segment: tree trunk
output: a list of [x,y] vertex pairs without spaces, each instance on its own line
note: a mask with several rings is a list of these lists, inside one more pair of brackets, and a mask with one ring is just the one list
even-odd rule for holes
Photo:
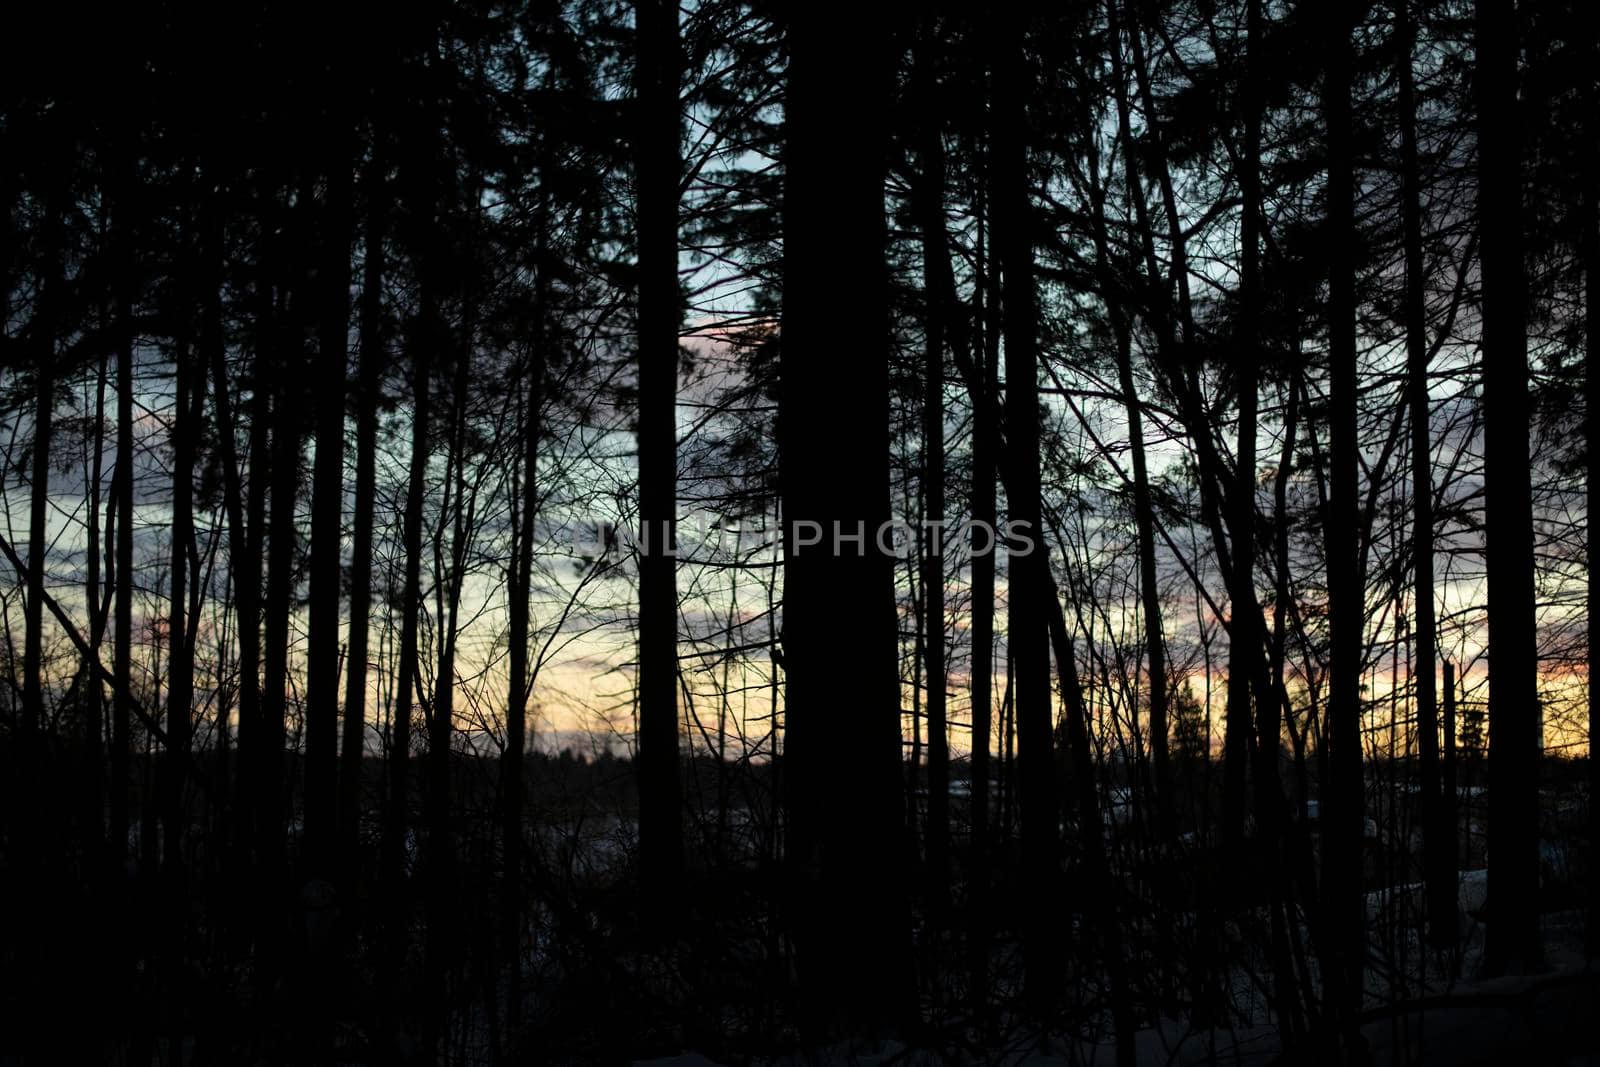
[[[191,594],[188,580],[194,547],[193,478],[196,450],[195,441],[203,416],[205,371],[187,337],[175,338],[175,396],[171,434],[173,449],[170,571],[168,683],[165,750],[159,778],[164,839],[161,869],[165,906],[168,995],[178,1004],[188,995],[184,967],[191,912],[182,851],[188,822],[185,794],[190,756],[195,661],[193,640],[195,620],[188,611]],[[174,1010],[168,1044],[174,1062],[182,1062],[182,1011]],[[198,273],[198,260],[188,265]]]
[[381,147],[375,143],[363,181],[367,202],[363,273],[359,312],[360,349],[357,393],[356,464],[352,526],[352,565],[345,701],[339,777],[341,852],[345,855],[347,884],[353,887],[359,857],[368,692],[369,645],[379,392],[387,362],[384,335],[383,289],[386,267],[384,247],[388,214],[388,195]]
[[[129,846],[131,678],[132,635],[133,483],[133,382],[134,378],[133,271],[134,258],[131,198],[132,175],[126,172],[124,187],[118,191],[113,240],[115,247],[116,273],[113,317],[117,355],[117,444],[114,477],[117,487],[115,603],[113,629],[113,699],[110,814],[111,860],[120,868]],[[124,163],[125,170],[131,173],[132,167]]]
[[1007,642],[1015,677],[1013,688],[1018,739],[1024,885],[1022,907],[1024,963],[1029,1004],[1042,1020],[1060,991],[1059,922],[1056,899],[1061,849],[1055,786],[1046,591],[1051,585],[1040,517],[1040,451],[1036,301],[1033,272],[1032,210],[1027,153],[1027,103],[1031,90],[1021,72],[1030,69],[1024,57],[1025,16],[1012,11],[999,31],[992,60],[995,157],[995,235],[1001,265],[1006,389],[1005,397],[1008,541],[1007,570],[1008,605]]
[[236,448],[236,420],[228,377],[220,291],[223,227],[220,209],[214,202],[210,207],[207,233],[209,270],[213,272],[204,297],[203,353],[212,378],[213,405],[228,527],[228,557],[237,626],[239,692],[237,762],[233,799],[234,851],[242,871],[252,848],[255,741],[259,733],[260,699],[260,569],[258,547],[265,455],[265,395],[261,379],[263,363],[257,351],[249,450],[251,464],[249,498],[247,505]]
[[928,722],[926,843],[930,890],[938,907],[943,905],[949,870],[949,760],[945,626],[944,541],[946,463],[944,409],[946,315],[957,312],[953,304],[947,303],[942,279],[948,268],[943,218],[944,156],[937,95],[937,77],[930,52],[934,21],[927,18],[916,58],[915,80],[922,105],[923,128],[919,131],[920,181],[912,193],[924,201],[920,207],[924,284],[924,389],[922,409],[924,520],[921,564],[923,651],[928,690],[927,717]]
[[[105,843],[104,778],[104,690],[100,672],[100,654],[105,622],[100,556],[102,549],[100,537],[100,497],[103,480],[106,393],[109,367],[108,354],[102,351],[98,360],[91,468],[89,473],[88,518],[86,525],[86,616],[89,622],[87,641],[84,740],[84,850],[93,881],[98,878],[97,865]],[[114,499],[107,512],[114,512]]]
[[1346,1037],[1353,1037],[1362,1000],[1365,924],[1362,895],[1363,781],[1360,692],[1364,601],[1358,562],[1359,516],[1355,278],[1354,155],[1351,134],[1351,26],[1347,18],[1330,13],[1325,36],[1329,42],[1323,104],[1327,129],[1329,160],[1327,205],[1330,463],[1327,533],[1328,609],[1330,635],[1328,773],[1322,807],[1325,934],[1341,972],[1333,979],[1327,999],[1332,1017]]
[[264,355],[271,369],[270,456],[270,501],[267,524],[261,727],[255,759],[259,770],[254,787],[259,808],[256,843],[259,865],[258,890],[274,903],[258,913],[263,922],[271,922],[272,909],[280,903],[274,883],[284,875],[286,795],[284,776],[284,756],[287,712],[290,625],[297,549],[295,516],[301,446],[299,368],[283,326],[271,292],[276,286],[268,266],[261,282],[263,311],[271,317],[263,330],[269,349]]
[[[973,545],[971,565],[971,645],[970,853],[969,894],[971,898],[969,940],[970,997],[974,1011],[985,1016],[988,990],[989,920],[991,742],[993,738],[993,690],[997,504],[997,428],[999,339],[997,306],[1000,283],[998,265],[986,241],[986,204],[981,202],[977,211],[977,296],[981,344],[973,350],[979,367],[972,396],[971,492],[972,538],[984,537],[982,550]],[[980,178],[980,195],[988,178]]]
[[[31,982],[13,1002],[19,1018],[31,1016],[44,1006],[43,990],[60,985],[46,933],[66,916],[57,910],[63,871],[51,854],[58,808],[53,793],[58,777],[48,765],[50,751],[45,738],[47,719],[44,696],[42,630],[48,541],[49,481],[55,399],[55,368],[58,325],[54,312],[61,288],[58,228],[59,211],[53,203],[49,209],[46,272],[33,323],[34,416],[29,503],[28,557],[25,570],[23,696],[20,721],[8,750],[6,839],[11,862],[28,877],[15,879],[20,888],[6,895],[7,910],[26,915],[15,927],[12,967]],[[15,668],[13,636],[7,632],[6,649],[12,672]],[[16,683],[14,672],[6,679],[13,692]],[[34,1056],[43,1050],[28,1039]]]
[[1454,838],[1441,821],[1436,665],[1437,647],[1435,611],[1432,446],[1424,289],[1422,194],[1416,135],[1416,111],[1413,64],[1415,29],[1410,0],[1396,0],[1400,37],[1398,108],[1401,126],[1403,239],[1406,275],[1405,312],[1407,355],[1407,397],[1411,434],[1415,619],[1412,673],[1416,687],[1416,707],[1429,939],[1435,949],[1453,948],[1456,940],[1457,884]]
[[680,153],[678,6],[676,0],[638,0],[635,6],[637,45],[635,80],[635,190],[638,225],[638,362],[639,404],[638,436],[639,518],[639,716],[638,763],[641,910],[651,927],[663,933],[673,920],[682,863],[681,799],[679,778],[676,543],[678,336],[681,314],[677,274]]
[[1486,935],[1484,969],[1488,975],[1532,973],[1543,967],[1538,905],[1538,780],[1540,751],[1535,620],[1535,582],[1529,454],[1530,420],[1525,318],[1528,295],[1523,255],[1520,117],[1518,111],[1518,22],[1513,0],[1478,0],[1476,28],[1480,253],[1483,291],[1482,314],[1485,527],[1490,676],[1489,713],[1489,899],[1492,915]]
[[433,1051],[441,1034],[448,1032],[449,1008],[445,994],[446,982],[457,961],[455,899],[456,859],[451,810],[453,768],[451,747],[454,728],[455,674],[461,593],[466,564],[468,529],[465,464],[467,459],[466,427],[472,330],[464,323],[451,386],[450,431],[446,451],[445,492],[435,544],[435,561],[440,560],[446,514],[451,524],[450,553],[443,572],[435,572],[436,606],[438,656],[433,697],[427,716],[426,788],[424,792],[425,846],[425,978],[429,1006],[423,1014],[423,1048]]
[[[1600,130],[1590,130],[1585,140],[1580,247],[1585,277],[1585,438],[1589,460],[1586,471],[1586,555],[1588,579],[1587,595],[1589,666],[1588,705],[1590,857],[1600,857],[1600,806],[1593,798],[1600,798],[1600,760],[1595,752],[1600,736],[1600,678],[1596,678],[1595,665],[1600,656],[1600,597],[1595,596],[1594,573],[1600,560],[1600,469],[1600,389],[1595,377],[1600,371]],[[1600,878],[1596,878],[1591,858],[1587,930],[1587,952],[1590,959],[1600,956]],[[1591,82],[1591,117],[1600,105],[1600,86]],[[1591,39],[1590,56],[1596,58],[1596,42]]]
[[[398,994],[410,939],[411,900],[408,885],[409,779],[413,725],[420,682],[419,621],[424,512],[431,450],[432,362],[447,342],[439,301],[444,240],[434,215],[444,207],[432,137],[420,136],[406,167],[408,191],[424,209],[411,212],[407,238],[416,263],[417,307],[406,341],[412,374],[412,426],[408,481],[402,536],[405,563],[401,597],[401,627],[392,728],[388,753],[388,797],[384,828],[382,868],[390,899],[388,951],[391,990]],[[432,1036],[434,1006],[427,1007],[425,1037]],[[430,1045],[426,1052],[432,1056],[437,1050]]]
[[[903,871],[906,862],[901,804],[901,716],[893,553],[880,546],[878,533],[889,520],[888,320],[883,187],[889,81],[886,29],[873,11],[852,10],[852,33],[838,34],[838,10],[797,3],[788,8],[790,59],[787,77],[784,213],[784,267],[778,439],[784,546],[782,656],[787,692],[785,730],[790,879],[804,1028],[812,1034],[870,1029],[901,1015],[910,1004]],[[840,234],[850,243],[841,256]]]
[[[1449,851],[1453,861],[1460,849],[1458,806],[1456,685],[1454,665],[1446,659],[1441,665],[1442,673],[1443,757],[1440,826],[1448,835]],[[1455,938],[1451,955],[1451,973],[1453,977],[1459,960],[1459,938]],[[1452,881],[1458,883],[1459,875],[1452,871]],[[1453,921],[1459,926],[1459,912]]]
[[174,881],[180,876],[185,819],[182,804],[185,770],[188,762],[193,692],[194,652],[188,640],[189,626],[187,617],[189,560],[194,538],[193,503],[194,436],[200,415],[197,400],[204,395],[203,385],[197,387],[193,356],[186,342],[179,341],[176,357],[176,391],[172,428],[173,452],[171,544],[170,548],[169,653],[166,756],[163,769],[165,841],[163,872]]
[[[349,133],[336,109],[328,119],[324,200],[319,213],[319,351],[316,370],[315,425],[310,544],[306,712],[304,877],[334,878],[338,809],[339,660],[339,612],[342,588],[342,524],[344,493],[344,431],[348,352],[352,188]],[[352,564],[366,567],[369,557],[355,556]]]
[[[255,980],[267,1005],[274,1002],[285,962],[288,909],[286,835],[291,796],[284,779],[289,679],[289,641],[297,550],[295,514],[298,490],[301,438],[298,352],[286,309],[291,282],[286,248],[269,241],[259,266],[257,301],[258,360],[267,368],[270,409],[267,418],[270,440],[265,443],[269,482],[264,556],[267,583],[263,602],[262,687],[258,732],[253,741],[255,769],[250,786],[255,804],[253,891],[256,941]],[[277,188],[264,182],[261,196],[268,220],[279,216]]]
[[[511,1034],[517,1031],[521,1015],[522,873],[524,781],[527,712],[531,695],[531,677],[529,671],[530,605],[534,531],[537,497],[537,460],[540,434],[544,354],[537,348],[528,362],[523,414],[520,477],[515,499],[516,519],[512,572],[508,585],[509,655],[509,696],[507,712],[507,742],[502,761],[501,789],[504,878],[503,902],[504,944],[509,960],[506,1000],[506,1026]],[[543,315],[542,301],[537,301],[534,312]]]
[[[1251,696],[1253,680],[1261,654],[1261,619],[1255,596],[1255,511],[1260,292],[1259,254],[1261,209],[1260,156],[1262,18],[1260,0],[1248,0],[1243,100],[1245,139],[1240,151],[1241,223],[1240,317],[1234,362],[1238,397],[1237,446],[1229,512],[1229,537],[1232,556],[1228,585],[1230,601],[1229,646],[1225,729],[1223,838],[1231,845],[1242,843],[1247,805],[1247,768],[1256,744]],[[1259,739],[1275,760],[1276,738]]]
[[418,676],[418,624],[423,517],[429,450],[430,374],[433,314],[430,295],[423,291],[423,309],[409,343],[412,366],[413,411],[408,484],[403,524],[404,577],[401,592],[401,624],[392,730],[388,754],[388,794],[383,843],[383,878],[397,910],[400,924],[393,927],[390,949],[395,959],[403,959],[405,948],[404,926],[410,755],[412,719],[415,713],[415,687]]
[[[40,331],[35,369],[35,408],[30,495],[28,555],[24,628],[23,737],[37,741],[45,724],[42,670],[42,628],[48,510],[52,423],[55,403],[54,367],[55,355],[55,330],[50,318],[50,306],[56,294],[47,291],[41,300],[40,316],[45,320]],[[53,279],[45,284],[48,290],[57,289]],[[23,772],[30,773],[31,763]]]

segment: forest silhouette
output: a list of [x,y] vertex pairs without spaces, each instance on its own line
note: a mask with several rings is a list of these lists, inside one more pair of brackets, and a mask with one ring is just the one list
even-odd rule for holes
[[788,0],[455,0],[343,9],[258,0],[12,11],[0,108],[4,295],[0,357],[0,1064],[163,1064],[1573,1062],[1600,1054],[1590,1020],[1600,928],[1595,865],[1590,360],[1600,345],[1600,32],[1579,0],[1080,0],[1054,5],[829,5]]

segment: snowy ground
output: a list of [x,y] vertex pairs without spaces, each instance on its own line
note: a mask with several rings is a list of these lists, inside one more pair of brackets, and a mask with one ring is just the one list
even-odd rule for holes
[[[1573,912],[1544,916],[1548,971],[1541,975],[1488,980],[1472,977],[1481,965],[1483,927],[1467,919],[1460,979],[1450,980],[1442,969],[1415,998],[1388,1004],[1383,977],[1370,975],[1368,1021],[1362,1026],[1372,1067],[1431,1064],[1503,1067],[1542,1064],[1600,1067],[1600,968],[1587,968],[1581,952],[1581,917]],[[1170,1019],[1136,1033],[1137,1063],[1154,1067],[1178,1067],[1213,1063],[1252,1067],[1299,1062],[1284,1055],[1277,1026],[1271,1024],[1196,1032],[1180,1021]],[[1057,1042],[1043,1051],[1036,1040],[1019,1038],[1009,1047],[998,1047],[977,1062],[1016,1067],[1099,1067],[1116,1063],[1116,1050],[1108,1043]],[[776,1067],[928,1065],[952,1062],[944,1056],[891,1041],[874,1045],[840,1045],[774,1061]],[[726,1067],[692,1050],[678,1056],[636,1062],[636,1067]],[[1462,898],[1467,906],[1481,906],[1481,872],[1462,872]],[[1376,911],[1405,886],[1368,903]]]

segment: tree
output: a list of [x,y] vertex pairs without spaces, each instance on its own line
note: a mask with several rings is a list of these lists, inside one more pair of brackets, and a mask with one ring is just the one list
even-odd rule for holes
[[[366,708],[369,697],[371,606],[379,394],[388,360],[383,292],[387,270],[385,251],[390,191],[387,180],[386,127],[375,119],[372,124],[372,144],[362,180],[366,211],[363,239],[363,261],[359,311],[359,364],[356,397],[356,467],[353,504],[349,634],[346,670],[346,689],[339,775],[339,809],[340,849],[349,862],[358,856],[363,789],[363,762],[366,752]],[[347,887],[354,870],[345,870]]]
[[[503,903],[506,945],[510,958],[507,994],[507,1024],[513,1028],[518,1024],[521,1004],[522,926],[523,811],[525,790],[526,722],[533,680],[529,665],[530,622],[529,599],[531,592],[538,477],[538,460],[544,368],[543,337],[534,338],[535,349],[524,370],[525,379],[521,420],[522,445],[514,503],[516,529],[508,593],[509,693],[506,728],[507,740],[502,762],[502,846],[505,880]],[[543,301],[536,298],[535,315],[543,315]]]
[[[968,1059],[1024,1045],[1134,1060],[1140,1018],[1177,1018],[1226,1059],[1233,1025],[1275,1028],[1283,1056],[1355,1058],[1364,1009],[1429,1019],[1460,952],[1415,951],[1419,869],[1434,946],[1450,949],[1456,912],[1456,746],[1490,764],[1489,970],[1531,970],[1565,932],[1539,924],[1539,906],[1594,897],[1581,872],[1536,867],[1540,831],[1567,829],[1582,793],[1590,589],[1588,362],[1600,333],[1593,42],[1576,4],[1483,3],[1477,41],[1457,10],[1403,2],[1358,11],[1242,0],[1123,0],[963,16],[717,1],[585,3],[418,8],[374,21],[360,57],[339,33],[308,49],[297,11],[153,11],[84,28],[31,8],[7,23],[24,48],[0,76],[0,559],[0,762],[6,766],[0,909],[25,921],[0,947],[9,1000],[80,1008],[66,1036],[0,1031],[0,1059],[62,1043],[74,1059],[253,1061],[404,1058],[625,1060],[683,1048],[744,1060],[902,1042],[916,1056]],[[1523,1058],[1581,1059],[1589,1034],[1547,1026]],[[61,71],[111,70],[122,92],[101,100]],[[237,47],[187,50],[176,19]],[[1471,789],[1470,861],[1486,799]],[[957,753],[971,723],[970,794]]]
[[[1228,546],[1231,553],[1228,675],[1224,759],[1223,837],[1235,846],[1243,840],[1248,766],[1256,743],[1251,693],[1258,658],[1260,618],[1255,595],[1255,535],[1261,303],[1260,254],[1262,205],[1260,179],[1262,87],[1265,64],[1261,5],[1259,0],[1246,0],[1245,59],[1241,78],[1244,142],[1240,150],[1240,244],[1239,319],[1233,364],[1238,407],[1233,478],[1229,491]],[[1260,742],[1273,751],[1277,739],[1261,738]],[[1205,433],[1204,427],[1193,427],[1196,436]]]
[[[431,363],[442,336],[436,300],[440,265],[432,226],[418,210],[407,235],[417,261],[418,305],[406,336],[412,406],[409,463],[403,525],[404,578],[401,593],[401,630],[397,656],[392,722],[387,752],[388,790],[384,824],[382,873],[390,886],[391,916],[398,933],[390,938],[391,966],[404,959],[406,939],[400,932],[408,926],[404,887],[407,881],[406,841],[410,791],[411,736],[419,674],[418,616],[422,602],[420,589],[424,511],[431,443],[432,386]],[[405,164],[414,204],[439,204],[426,147],[417,145]]]
[[678,335],[681,314],[677,280],[679,159],[678,18],[677,0],[641,0],[635,6],[637,49],[635,84],[636,130],[635,197],[639,236],[639,409],[638,432],[640,511],[639,797],[641,889],[655,923],[669,923],[682,862],[678,737],[676,530]]
[[[1363,800],[1364,794],[1360,688],[1364,605],[1357,552],[1358,470],[1354,183],[1355,157],[1351,135],[1352,25],[1335,13],[1328,18],[1329,46],[1323,98],[1328,134],[1329,167],[1327,199],[1330,471],[1327,533],[1329,628],[1328,782],[1325,788],[1322,846],[1326,938],[1341,971],[1332,1012],[1344,1041],[1359,1041],[1357,1023],[1362,1005],[1365,929],[1362,881]],[[1263,749],[1276,752],[1277,738],[1261,738]]]
[[[1585,412],[1584,437],[1589,461],[1585,486],[1586,511],[1592,516],[1600,503],[1600,466],[1591,458],[1600,455],[1600,353],[1600,142],[1587,127],[1584,131],[1588,150],[1583,157],[1580,244],[1584,270]],[[1589,676],[1593,678],[1600,651],[1600,597],[1596,596],[1593,572],[1600,560],[1600,522],[1588,520],[1585,561],[1589,576],[1586,602]],[[1600,797],[1600,760],[1595,757],[1595,745],[1600,736],[1600,685],[1588,684],[1589,797]],[[1591,959],[1600,954],[1600,878],[1590,882],[1587,950]],[[1588,826],[1591,856],[1600,855],[1600,809],[1591,801]],[[1600,55],[1600,37],[1594,37],[1585,51],[1590,58]],[[1600,86],[1591,85],[1588,103],[1592,110],[1600,101]]]
[[929,882],[936,899],[943,893],[949,865],[949,748],[947,698],[944,527],[946,519],[945,367],[946,299],[952,304],[943,279],[949,271],[941,203],[944,184],[943,132],[937,119],[937,77],[931,58],[932,19],[926,19],[919,38],[915,77],[925,123],[917,139],[922,172],[915,195],[923,199],[918,211],[922,233],[923,279],[928,302],[924,318],[924,352],[921,441],[924,525],[921,550],[923,656],[928,688],[928,744],[926,837]]
[[[1131,329],[1113,309],[1118,381],[1127,414],[1132,473],[1132,494],[1139,558],[1140,590],[1146,648],[1150,761],[1153,765],[1158,830],[1164,839],[1174,834],[1173,788],[1169,755],[1169,721],[1165,641],[1160,588],[1158,584],[1156,536],[1141,403],[1134,384]],[[1144,187],[1131,128],[1130,107],[1123,61],[1119,0],[1106,0],[1107,23],[1112,37],[1110,52],[1116,102],[1118,139],[1123,147],[1129,198],[1133,200],[1141,232],[1146,235],[1146,254],[1152,287],[1161,283],[1154,256],[1154,238],[1144,198]],[[1169,330],[1164,307],[1152,313],[1163,317],[1161,331]],[[1108,245],[1103,234],[1100,245]],[[1137,36],[1136,25],[1130,31]]]
[[1435,612],[1432,438],[1428,346],[1426,333],[1420,164],[1418,158],[1413,58],[1416,34],[1410,0],[1397,0],[1399,97],[1397,102],[1402,142],[1402,154],[1407,390],[1411,438],[1416,649],[1413,660],[1425,844],[1425,864],[1431,944],[1443,948],[1453,947],[1456,937],[1457,879],[1453,830],[1441,821],[1443,809],[1440,793],[1436,665],[1437,644]]
[[[256,962],[264,984],[280,980],[287,877],[286,831],[291,797],[285,773],[285,751],[288,734],[292,605],[300,547],[296,518],[303,436],[303,357],[301,331],[305,323],[294,320],[306,282],[298,273],[294,246],[281,232],[267,239],[255,280],[257,351],[270,391],[268,465],[269,474],[263,618],[261,729],[255,743],[256,871],[258,937],[263,948]],[[285,212],[276,173],[269,171],[258,177],[258,196],[266,226],[279,225],[298,235],[310,208],[302,202],[300,212]]]
[[318,220],[318,283],[319,305],[315,447],[312,476],[310,557],[305,808],[307,874],[327,879],[334,876],[334,850],[338,836],[337,742],[339,730],[339,615],[342,587],[344,448],[351,273],[352,193],[351,131],[340,85],[329,77],[323,115],[324,193]]
[[114,684],[111,750],[110,833],[113,860],[124,857],[128,848],[130,768],[129,764],[130,722],[132,715],[132,645],[134,448],[133,429],[133,396],[134,386],[133,267],[136,241],[134,195],[136,169],[128,146],[119,146],[110,193],[113,205],[113,239],[117,266],[113,308],[117,369],[117,437],[114,480],[117,494],[113,659]]
[[1011,660],[1020,760],[1023,854],[1028,879],[1023,907],[1027,980],[1033,1009],[1042,1016],[1059,991],[1057,912],[1051,899],[1058,876],[1060,855],[1053,749],[1046,590],[1051,586],[1040,514],[1040,466],[1036,295],[1034,291],[1031,194],[1026,143],[1028,86],[1023,82],[1025,18],[1014,12],[995,27],[992,58],[994,137],[994,228],[1001,273],[1005,364],[1006,476],[1008,526],[1015,536],[1007,555],[1007,645]]
[[[905,914],[901,883],[900,702],[895,667],[893,556],[880,542],[889,517],[888,366],[883,190],[888,82],[886,27],[868,11],[844,39],[835,34],[835,11],[798,3],[786,9],[790,58],[785,95],[783,301],[780,340],[778,435],[784,559],[782,654],[786,693],[785,774],[797,962],[809,1027],[826,1032],[890,1022],[906,1007]],[[856,250],[841,258],[834,243],[837,234],[848,234]],[[850,746],[836,743],[842,730],[857,737]],[[842,308],[836,298],[841,291],[853,296]],[[832,165],[839,158],[855,161],[844,169]]]
[[992,249],[992,228],[987,227],[989,172],[979,179],[979,202],[975,248],[975,298],[978,305],[979,343],[972,347],[977,371],[969,391],[974,413],[970,453],[970,513],[975,537],[986,536],[981,551],[974,549],[971,565],[971,742],[970,793],[971,870],[968,877],[971,897],[969,928],[972,999],[981,1003],[987,992],[991,830],[991,745],[993,740],[994,660],[997,537],[987,535],[998,528],[999,391],[998,384],[1000,345],[999,303],[1001,283],[999,263]]
[[1475,33],[1478,137],[1478,214],[1483,280],[1482,320],[1485,525],[1485,563],[1488,585],[1490,688],[1488,718],[1491,864],[1489,890],[1495,917],[1486,938],[1484,968],[1489,975],[1529,973],[1542,967],[1538,904],[1538,815],[1539,709],[1534,594],[1533,527],[1529,459],[1529,418],[1526,326],[1527,282],[1523,260],[1521,154],[1519,129],[1516,10],[1511,0],[1477,0]]

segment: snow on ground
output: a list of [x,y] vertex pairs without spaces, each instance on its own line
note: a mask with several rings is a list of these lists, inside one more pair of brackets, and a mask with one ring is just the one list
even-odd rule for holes
[[[1600,1067],[1600,969],[1588,967],[1582,957],[1582,918],[1575,913],[1556,913],[1543,917],[1548,970],[1538,975],[1485,979],[1474,977],[1481,964],[1484,925],[1470,921],[1464,932],[1461,978],[1451,983],[1432,973],[1428,992],[1396,1004],[1381,1004],[1389,994],[1381,978],[1369,972],[1368,1009],[1363,1030],[1371,1067],[1436,1064],[1494,1067],[1545,1064]],[[1165,1019],[1136,1033],[1136,1063],[1153,1067],[1182,1067],[1212,1063],[1254,1067],[1286,1062],[1277,1027],[1271,1024],[1196,1032],[1181,1020]],[[1025,1035],[1012,1035],[1010,1042],[976,1061],[1006,1067],[1045,1067],[1114,1065],[1117,1053],[1111,1042],[1053,1040],[1047,1050]],[[910,1067],[963,1061],[891,1041],[874,1044],[840,1045],[770,1062],[780,1067],[895,1064]],[[1482,908],[1486,872],[1463,871],[1460,898],[1463,913]],[[723,1067],[697,1052],[636,1063],[636,1067]],[[1405,894],[1412,886],[1369,895],[1369,908]]]

